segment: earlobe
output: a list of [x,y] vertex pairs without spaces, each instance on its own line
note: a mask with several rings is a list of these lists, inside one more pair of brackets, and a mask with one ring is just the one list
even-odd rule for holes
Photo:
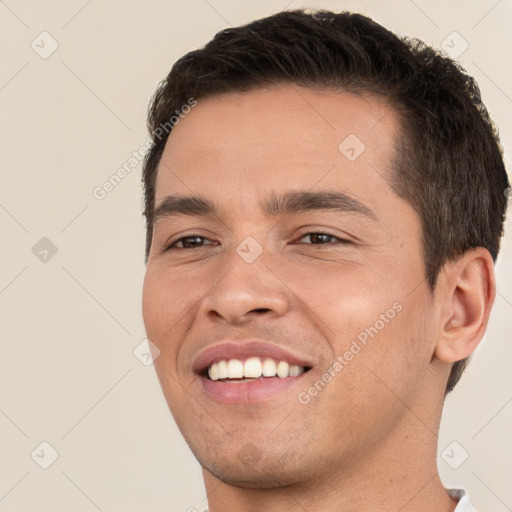
[[445,286],[441,300],[445,302],[443,309],[443,314],[440,320],[440,335],[435,349],[434,356],[443,362],[455,362],[463,359],[472,354],[480,342],[487,326],[496,291],[495,286],[494,264],[492,258],[486,249],[480,247],[466,251],[456,262],[449,263],[443,271]]

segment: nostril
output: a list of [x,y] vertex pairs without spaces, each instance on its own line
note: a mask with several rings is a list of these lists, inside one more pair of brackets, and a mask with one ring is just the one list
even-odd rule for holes
[[271,311],[269,308],[257,308],[250,311],[253,312],[263,313]]

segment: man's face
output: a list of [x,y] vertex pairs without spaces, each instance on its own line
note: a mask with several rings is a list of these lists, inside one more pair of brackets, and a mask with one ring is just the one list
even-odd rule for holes
[[[431,361],[436,339],[432,315],[435,305],[424,278],[420,221],[413,209],[393,191],[387,181],[395,154],[394,142],[399,130],[397,113],[380,98],[283,86],[246,93],[221,95],[203,100],[173,129],[158,168],[155,209],[164,204],[155,223],[144,288],[143,311],[147,334],[162,352],[154,363],[166,400],[181,431],[205,470],[226,482],[250,486],[271,486],[330,475],[363,462],[394,443],[401,431],[428,430],[426,412],[441,389],[432,387]],[[291,376],[266,376],[242,380],[239,373],[249,358],[245,369],[251,376],[265,370],[272,375],[274,360],[281,375],[286,375],[286,363],[293,367]],[[167,197],[199,196],[211,204],[212,212],[203,203],[171,200]],[[212,378],[208,378],[208,368],[216,362]]]

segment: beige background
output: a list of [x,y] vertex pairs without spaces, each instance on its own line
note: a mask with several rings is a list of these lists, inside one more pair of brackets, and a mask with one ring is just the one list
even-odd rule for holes
[[[512,160],[512,79],[510,67],[512,0],[445,1],[407,0],[386,1],[265,1],[203,0],[152,2],[83,0],[57,1],[0,0],[0,122],[1,158],[0,223],[2,242],[0,273],[1,346],[0,369],[0,508],[9,512],[178,511],[202,510],[205,504],[200,470],[171,419],[152,367],[143,365],[132,353],[145,337],[140,308],[143,274],[144,227],[141,212],[140,164],[101,201],[92,195],[146,141],[145,124],[146,106],[154,89],[180,55],[205,43],[218,31],[282,9],[304,6],[363,11],[397,32],[417,36],[440,48],[445,38],[457,51],[470,44],[459,60],[477,78],[490,111],[499,126],[509,165]],[[503,512],[512,510],[512,439],[511,317],[512,313],[512,227],[510,222],[497,270],[499,292],[486,338],[461,384],[448,399],[439,440],[439,467],[446,486],[465,486],[480,510]],[[52,461],[52,447],[59,454],[48,470],[39,467]],[[36,243],[46,236],[58,250],[53,256],[47,241]],[[449,467],[461,461],[466,451],[470,457],[456,469]],[[43,59],[53,46],[58,42],[57,51]]]

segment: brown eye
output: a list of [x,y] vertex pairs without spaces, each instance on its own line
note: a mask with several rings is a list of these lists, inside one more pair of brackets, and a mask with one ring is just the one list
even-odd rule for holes
[[325,245],[332,242],[337,243],[349,243],[349,241],[336,236],[331,234],[318,232],[311,232],[313,233],[308,233],[301,236],[300,240],[307,238],[309,238],[310,242],[302,242],[304,243],[308,243],[312,245]]
[[205,244],[204,241],[208,240],[207,238],[202,236],[196,235],[190,235],[178,239],[173,242],[167,246],[166,250],[177,249],[191,249],[203,246],[204,245],[212,245],[210,244]]

